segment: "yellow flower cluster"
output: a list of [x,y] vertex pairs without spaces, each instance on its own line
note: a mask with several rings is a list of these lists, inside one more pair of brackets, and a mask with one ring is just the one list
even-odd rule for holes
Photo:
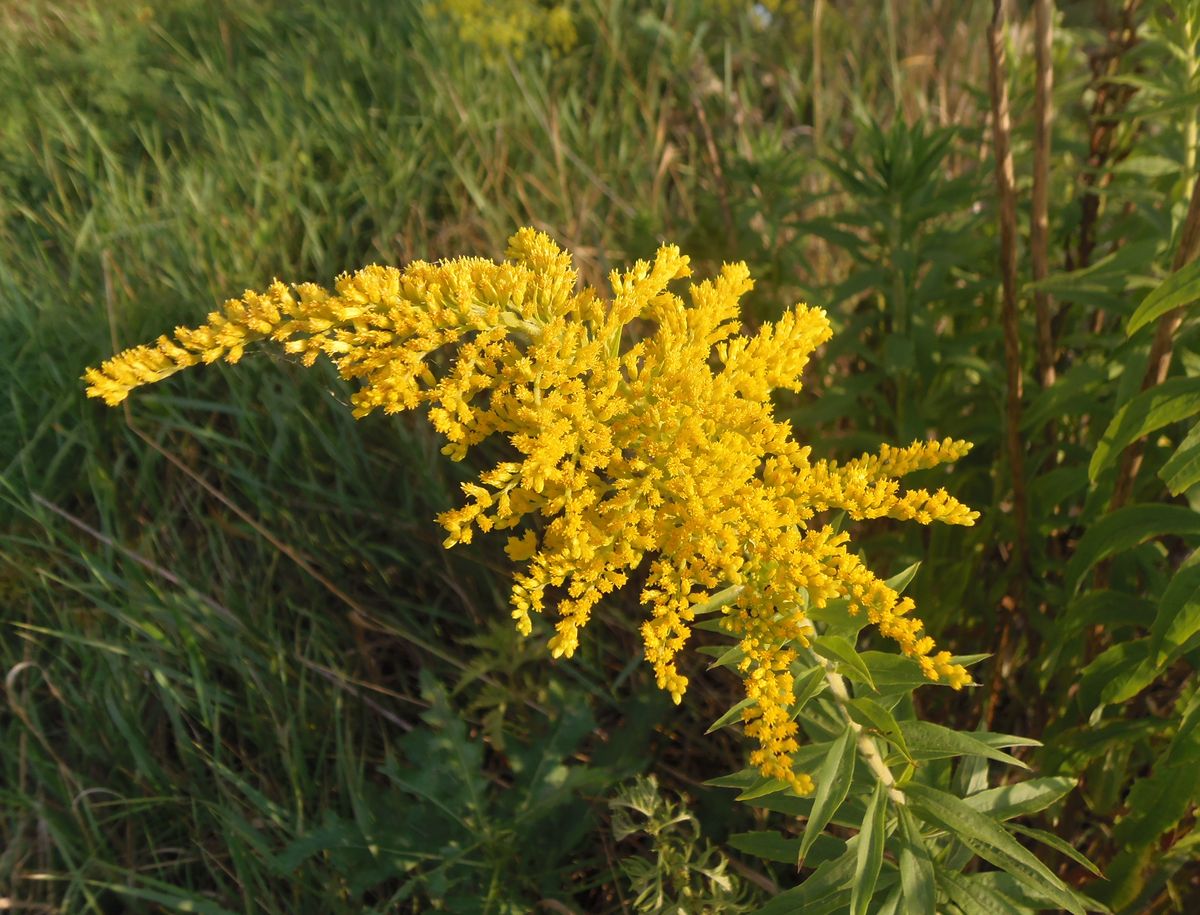
[[90,395],[118,405],[133,387],[154,382],[199,361],[238,361],[248,343],[271,338],[310,364],[323,352],[358,389],[352,399],[356,416],[424,407],[456,460],[493,433],[506,438],[512,454],[464,487],[465,504],[440,516],[448,546],[470,542],[474,531],[524,529],[507,540],[507,555],[521,567],[514,576],[510,610],[522,634],[531,632],[531,616],[553,606],[557,617],[550,648],[555,656],[571,656],[596,604],[645,563],[647,577],[640,597],[649,611],[641,632],[659,684],[678,702],[688,685],[675,660],[689,638],[697,607],[725,587],[740,586],[735,600],[723,608],[725,628],[740,640],[742,673],[751,703],[743,713],[748,733],[759,742],[751,762],[803,793],[813,785],[790,764],[797,747],[790,665],[814,632],[803,611],[841,597],[920,663],[927,676],[961,688],[969,674],[923,635],[912,604],[873,575],[820,513],[841,509],[856,519],[884,517],[971,525],[977,515],[943,491],[901,490],[896,477],[962,457],[970,447],[961,441],[921,442],[839,463],[810,459],[811,449],[794,441],[789,423],[774,418],[770,395],[776,387],[798,392],[809,355],[831,335],[824,311],[800,306],[748,337],[740,333],[739,298],[753,286],[745,264],[724,265],[716,279],[690,285],[688,301],[669,290],[671,282],[690,274],[688,260],[674,246],[662,246],[654,260],[611,275],[612,300],[579,287],[571,259],[545,235],[526,228],[511,238],[507,263],[468,258],[394,268],[373,266],[339,277],[332,292],[310,284],[280,284],[229,302],[202,326],[120,354],[86,373]]
[[577,33],[571,10],[566,3],[544,4],[534,0],[427,0],[425,7],[427,13],[436,21],[440,20],[453,27],[460,41],[478,48],[489,58],[495,58],[507,53],[519,57],[529,42],[539,40],[557,52],[570,51],[577,42]]

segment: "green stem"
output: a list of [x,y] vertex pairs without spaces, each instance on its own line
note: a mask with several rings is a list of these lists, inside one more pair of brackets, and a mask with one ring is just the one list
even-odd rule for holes
[[864,728],[853,719],[849,712],[850,697],[844,680],[834,669],[832,664],[814,653],[813,656],[822,668],[831,692],[847,725],[854,733],[859,754],[872,772],[887,789],[890,797],[896,805],[906,805],[905,795],[896,785],[895,777],[885,762],[876,740],[868,734]]

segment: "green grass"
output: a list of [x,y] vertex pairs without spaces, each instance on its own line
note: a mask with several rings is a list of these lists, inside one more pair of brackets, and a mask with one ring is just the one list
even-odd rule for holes
[[[685,706],[670,709],[641,660],[634,594],[603,608],[575,660],[550,664],[541,631],[527,641],[513,633],[507,609],[507,563],[497,542],[444,551],[435,519],[471,472],[442,458],[438,439],[418,417],[351,419],[347,388],[326,365],[311,371],[259,350],[237,367],[188,371],[110,411],[83,397],[83,367],[202,315],[222,299],[279,279],[324,281],[365,263],[500,252],[520,225],[542,227],[573,251],[588,282],[670,240],[694,256],[700,275],[726,260],[747,259],[756,278],[752,321],[771,317],[801,297],[830,308],[838,331],[810,385],[820,395],[779,404],[824,453],[842,456],[883,441],[955,434],[980,443],[951,479],[928,476],[985,512],[971,535],[876,525],[867,551],[881,572],[925,560],[912,591],[938,638],[962,653],[997,649],[996,608],[1012,584],[993,206],[986,136],[986,59],[962,51],[979,45],[988,7],[929,0],[827,4],[821,32],[802,14],[763,30],[737,4],[580,0],[580,46],[559,56],[534,42],[517,61],[484,59],[414,1],[38,0],[0,7],[0,665],[0,900],[58,912],[300,912],[427,911],[630,910],[604,810],[620,780],[652,769],[663,784],[688,791],[711,836],[764,822],[700,782],[742,767],[742,743],[703,731],[739,697],[735,680],[703,677],[699,655]],[[1129,167],[1105,190],[1098,249],[1120,261],[1081,284],[1061,271],[1063,384],[1029,394],[1034,430],[1055,417],[1060,438],[1028,435],[1044,473],[1033,483],[1034,521],[1048,546],[1037,554],[1025,663],[1009,674],[995,729],[1068,735],[1042,762],[1091,783],[1063,836],[1128,869],[1137,853],[1106,838],[1130,782],[1154,765],[1144,745],[1107,746],[1067,766],[1091,727],[1066,690],[1088,658],[1038,648],[1066,606],[1055,572],[1107,497],[1085,480],[1090,447],[1139,374],[1146,341],[1127,342],[1119,325],[1164,259],[1180,210],[1186,118],[1147,112],[1122,123],[1152,174]],[[1074,239],[1087,140],[1085,47],[1104,38],[1089,12],[1064,9],[1056,169],[1052,228],[1065,251]],[[1160,591],[1182,544],[1142,546],[1117,559],[1113,588],[1132,595]],[[1183,660],[1157,704],[1129,708],[1163,733],[1195,677]],[[920,700],[931,721],[974,727],[985,697]],[[750,886],[794,881],[796,869],[740,857],[737,871]],[[1012,85],[1017,112],[1029,109],[1031,69],[1017,58]],[[1165,876],[1137,889],[1132,905],[1165,898]],[[1017,116],[1018,161],[1029,157],[1029,124]],[[1188,87],[1173,63],[1155,74]]]

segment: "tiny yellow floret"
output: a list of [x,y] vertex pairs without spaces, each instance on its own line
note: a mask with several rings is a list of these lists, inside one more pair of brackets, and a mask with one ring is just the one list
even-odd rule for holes
[[[611,277],[612,300],[580,285],[570,257],[541,232],[523,228],[511,239],[506,262],[464,258],[397,268],[373,266],[338,278],[334,290],[280,284],[226,303],[206,324],[121,353],[85,374],[89,395],[119,405],[131,390],[201,362],[238,361],[248,346],[270,339],[309,365],[323,353],[355,387],[354,415],[424,408],[456,461],[493,434],[505,439],[516,457],[486,470],[464,487],[464,504],[439,516],[447,547],[470,542],[474,531],[524,529],[507,539],[506,553],[519,567],[512,582],[511,615],[523,635],[551,601],[557,617],[549,647],[554,656],[571,657],[597,603],[643,567],[641,599],[648,612],[640,631],[659,686],[679,703],[689,683],[675,662],[691,636],[696,607],[730,584],[740,588],[722,611],[724,628],[738,640],[748,705],[742,714],[747,732],[758,744],[750,759],[763,772],[806,794],[813,783],[791,763],[798,746],[791,664],[817,634],[802,610],[840,597],[917,662],[927,677],[959,689],[970,682],[967,672],[925,634],[912,604],[875,576],[822,514],[839,509],[855,520],[877,518],[971,525],[978,515],[944,491],[902,490],[898,477],[964,457],[971,445],[949,439],[889,447],[844,463],[813,459],[771,407],[772,389],[798,390],[810,355],[832,334],[824,311],[799,305],[748,337],[741,331],[739,299],[754,285],[745,264],[725,264],[715,278],[691,284],[684,299],[670,285],[690,274],[689,260],[673,245]],[[633,321],[650,329],[632,344],[626,329]]]

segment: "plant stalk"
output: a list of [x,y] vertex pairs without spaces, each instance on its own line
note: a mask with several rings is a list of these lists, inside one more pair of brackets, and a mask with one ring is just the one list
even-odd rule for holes
[[[1035,60],[1036,68],[1034,165],[1031,202],[1030,253],[1033,280],[1036,284],[1045,280],[1049,274],[1048,259],[1048,197],[1053,109],[1053,68],[1052,57],[1054,0],[1035,0]],[[1043,389],[1054,385],[1056,373],[1050,296],[1043,289],[1034,292],[1037,330],[1039,380]]]
[[1006,436],[1013,490],[1016,548],[1020,574],[1016,576],[1018,591],[1029,566],[1029,552],[1024,453],[1020,433],[1021,403],[1023,391],[1017,298],[1018,276],[1016,241],[1016,204],[1014,170],[1011,148],[1011,126],[1003,29],[1004,23],[1002,0],[994,0],[992,20],[988,30],[989,65],[989,83],[992,111],[992,134],[1000,228],[1002,291],[1002,318],[1007,376],[1006,407]]
[[898,805],[906,805],[906,799],[902,790],[897,787],[894,775],[886,764],[877,743],[849,713],[848,708],[850,697],[843,678],[835,671],[830,663],[814,653],[813,657],[821,664],[826,680],[847,725],[854,733],[859,754],[872,772],[886,788],[892,801]]

